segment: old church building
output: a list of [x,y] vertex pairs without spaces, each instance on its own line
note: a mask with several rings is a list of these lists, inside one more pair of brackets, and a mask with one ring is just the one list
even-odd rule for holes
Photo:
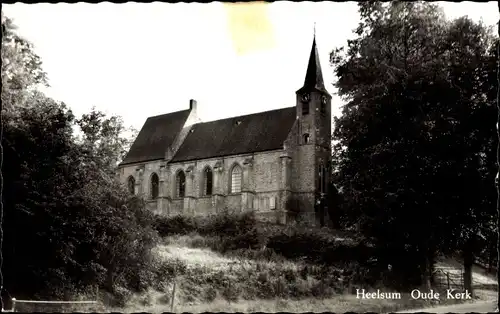
[[159,214],[170,215],[211,215],[226,209],[240,212],[254,210],[259,218],[284,223],[297,216],[314,224],[323,224],[326,214],[322,206],[318,206],[320,197],[326,193],[331,155],[331,97],[325,88],[316,45],[314,38],[307,68],[304,85],[296,91],[296,105],[291,107],[203,123],[198,119],[196,101],[190,100],[189,109],[148,118],[119,168],[120,179],[127,185],[131,193],[143,195],[151,209]]

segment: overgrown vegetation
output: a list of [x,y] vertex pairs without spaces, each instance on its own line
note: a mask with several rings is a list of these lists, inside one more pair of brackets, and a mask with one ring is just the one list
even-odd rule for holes
[[[402,274],[391,270],[382,258],[386,253],[379,250],[368,242],[352,233],[307,227],[298,225],[288,226],[271,225],[256,221],[252,212],[241,214],[224,213],[208,218],[195,218],[182,216],[172,217],[157,217],[155,225],[164,239],[159,246],[165,253],[169,262],[178,257],[176,277],[179,283],[178,307],[185,309],[196,307],[198,303],[207,306],[214,306],[222,301],[227,302],[226,308],[240,307],[244,304],[251,304],[251,300],[261,300],[266,303],[275,300],[310,300],[330,298],[341,300],[346,295],[352,295],[356,288],[367,289],[379,289],[383,291],[399,291],[404,296],[402,300],[387,305],[387,311],[415,307],[423,307],[436,304],[422,300],[412,300],[405,292],[416,287],[412,283],[404,285],[406,278],[398,277]],[[170,287],[160,298],[170,301]],[[153,298],[148,306],[158,307]],[[377,305],[373,304],[367,307],[371,310],[377,309]],[[216,226],[223,226],[227,232],[219,231]],[[335,304],[335,309],[341,308],[341,304]],[[359,309],[352,304],[349,309]],[[435,287],[435,291],[441,288]]]
[[[18,35],[12,22],[2,15],[2,104],[3,188],[2,199],[4,212],[3,235],[3,283],[9,294],[18,298],[46,298],[69,299],[85,293],[94,300],[97,287],[118,295],[121,288],[139,292],[158,280],[154,275],[158,272],[151,250],[158,241],[157,233],[152,227],[152,214],[145,210],[142,200],[132,196],[114,179],[116,163],[125,149],[129,139],[121,137],[125,128],[119,118],[106,116],[95,110],[77,119],[65,104],[52,100],[36,89],[39,84],[46,84],[47,78],[41,67],[41,63],[29,43]],[[74,129],[78,129],[82,132],[77,136]]]
[[439,254],[461,254],[465,269],[465,286],[471,292],[471,268],[477,256],[482,254],[492,262],[494,249],[489,245],[496,242],[496,193],[494,181],[497,170],[496,161],[496,137],[497,54],[498,38],[484,25],[464,17],[448,21],[439,6],[426,2],[364,2],[359,4],[360,23],[345,49],[337,49],[330,55],[337,79],[336,86],[340,94],[346,101],[341,116],[335,120],[334,139],[334,182],[341,192],[342,203],[338,218],[347,227],[357,226],[364,235],[374,238],[377,248],[394,253],[385,255],[386,263],[392,265],[394,271],[406,273],[407,280],[415,285],[424,284],[430,289],[435,258]]
[[389,288],[410,289],[412,285],[405,285],[406,281],[396,277],[402,275],[395,272],[388,272],[386,262],[382,257],[387,253],[378,249],[354,233],[336,231],[326,228],[316,228],[299,225],[280,226],[257,222],[252,211],[244,214],[234,214],[224,213],[205,219],[198,219],[183,216],[169,217],[157,217],[155,226],[161,236],[184,235],[190,235],[190,239],[185,244],[191,247],[206,248],[222,253],[227,256],[266,261],[291,261],[302,262],[311,267],[321,268],[326,273],[333,269],[342,270],[343,278],[350,284],[361,284],[366,287],[371,286],[383,285]]
[[342,273],[332,268],[329,272],[323,267],[298,266],[297,264],[281,262],[266,262],[261,261],[253,263],[240,264],[220,269],[210,269],[202,267],[188,267],[184,264],[179,262],[177,266],[177,276],[181,293],[181,303],[197,302],[211,302],[217,298],[221,298],[229,301],[261,299],[273,299],[277,297],[295,298],[316,297],[326,297],[331,296],[335,293],[341,293],[345,288],[341,279]]

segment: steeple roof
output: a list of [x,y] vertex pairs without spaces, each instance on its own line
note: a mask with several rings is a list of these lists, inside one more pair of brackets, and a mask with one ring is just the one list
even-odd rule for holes
[[321,67],[316,43],[315,36],[314,37],[313,42],[310,54],[305,80],[303,86],[298,92],[302,91],[306,89],[316,89],[323,92],[328,93],[324,85]]

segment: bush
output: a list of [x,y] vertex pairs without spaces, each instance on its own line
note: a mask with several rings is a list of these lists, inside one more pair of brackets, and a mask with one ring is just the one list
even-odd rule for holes
[[220,213],[210,217],[201,222],[199,227],[198,232],[203,235],[223,235],[228,237],[232,237],[249,232],[256,227],[256,220],[253,212],[246,212],[242,214],[238,214],[232,213],[227,209]]
[[[169,230],[178,234],[190,234],[188,245],[192,247],[208,247],[214,251],[220,252],[226,255],[256,260],[277,262],[289,259],[306,262],[309,266],[304,267],[299,271],[287,271],[281,275],[284,282],[293,282],[300,286],[301,282],[311,277],[318,278],[326,285],[338,290],[342,289],[339,283],[347,279],[353,283],[363,283],[372,287],[383,280],[386,275],[384,271],[387,267],[382,259],[375,257],[384,256],[382,252],[363,242],[344,241],[351,234],[342,234],[339,240],[339,232],[324,228],[315,228],[302,225],[282,226],[263,223],[257,223],[253,213],[235,214],[226,211],[215,216],[198,220],[184,217],[160,218],[161,223],[156,223],[157,229],[161,234],[160,226],[172,226]],[[263,282],[256,279],[260,286],[256,287],[255,294],[275,295],[281,289],[278,283]],[[334,292],[320,285],[314,288],[314,294],[328,295]],[[291,287],[284,289],[295,295],[306,293],[296,290],[291,283]],[[242,295],[246,298],[251,298],[254,293],[246,290]],[[346,270],[342,274],[331,266]],[[307,286],[312,289],[312,284],[308,282]],[[256,271],[260,275],[261,270]]]
[[158,303],[162,305],[166,305],[170,304],[171,300],[171,295],[170,293],[166,293],[157,298],[157,303]]
[[157,216],[154,225],[160,236],[179,235],[186,235],[195,232],[202,236],[190,241],[190,245],[194,247],[209,247],[216,251],[223,252],[241,249],[254,249],[262,247],[266,241],[265,237],[257,229],[257,224],[253,212],[249,212],[241,214],[234,214],[226,211],[207,218],[196,219],[191,217],[182,216],[166,217]]
[[259,231],[256,228],[237,234],[231,237],[226,237],[224,245],[224,251],[245,250],[260,249],[266,244],[266,240],[264,236],[258,232]]
[[186,235],[193,232],[197,232],[201,235],[222,235],[230,237],[235,236],[249,232],[256,227],[256,222],[253,211],[240,214],[231,213],[228,209],[216,215],[208,217],[196,218],[180,215],[171,217],[157,216],[154,223],[154,227],[157,231],[159,235],[163,237],[171,235]]
[[187,234],[194,231],[198,230],[198,226],[196,220],[191,217],[180,215],[171,217],[157,216],[154,223],[154,228],[158,231],[159,235],[163,237],[176,234]]
[[[30,104],[17,110],[16,119],[5,118],[4,125],[5,135],[2,139],[6,167],[3,172],[5,181],[4,210],[4,284],[11,294],[19,298],[65,299],[74,298],[85,288],[98,286],[112,292],[119,284],[139,290],[144,288],[143,282],[150,266],[151,248],[156,245],[157,233],[152,228],[153,216],[145,207],[141,199],[131,196],[125,188],[114,179],[111,166],[107,167],[102,163],[108,157],[112,159],[114,152],[104,144],[117,139],[111,139],[100,133],[95,135],[95,141],[102,141],[101,146],[91,141],[76,141],[73,133],[74,117],[70,110],[38,93],[33,93],[28,100]],[[103,125],[98,117],[88,123],[94,126],[88,129],[97,130],[99,126],[111,132],[112,124]]]
[[342,266],[354,260],[362,264],[368,263],[369,258],[373,256],[374,252],[373,248],[363,243],[355,245],[338,239],[338,235],[329,229],[314,228],[300,225],[286,226],[281,226],[262,223],[257,223],[253,212],[238,214],[231,213],[227,210],[214,216],[197,220],[192,218],[179,216],[169,218],[159,217],[155,225],[160,234],[187,234],[195,231],[198,235],[189,242],[191,247],[208,247],[215,251],[231,255],[256,259],[273,260],[286,259],[305,260],[311,263]]
[[277,253],[289,259],[305,259],[310,262],[315,263],[340,266],[353,260],[362,263],[369,260],[373,253],[372,247],[362,243],[355,245],[339,241],[336,235],[327,230],[301,227],[288,227],[280,232],[276,232],[267,238],[267,248],[274,250]]
[[204,301],[206,302],[210,302],[214,301],[217,297],[217,290],[214,288],[210,286],[205,289],[204,297]]
[[114,292],[113,294],[114,298],[110,304],[112,306],[117,306],[121,307],[125,306],[125,305],[132,295],[132,293],[128,289],[121,287],[117,287]]

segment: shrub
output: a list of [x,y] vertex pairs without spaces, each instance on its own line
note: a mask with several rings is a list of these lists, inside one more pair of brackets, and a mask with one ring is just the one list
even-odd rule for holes
[[180,235],[189,233],[197,230],[198,226],[196,220],[191,217],[180,215],[175,216],[171,217],[167,217],[158,215],[155,220],[154,227],[158,232],[160,236],[164,237],[169,235],[180,234]]
[[[342,291],[342,282],[348,279],[353,283],[360,282],[371,285],[376,285],[382,278],[380,269],[381,261],[371,262],[370,258],[381,254],[368,244],[344,241],[349,235],[340,235],[345,239],[340,240],[338,232],[323,228],[315,228],[297,224],[293,225],[283,226],[265,223],[257,223],[253,213],[235,214],[228,211],[224,211],[218,215],[198,220],[182,217],[162,218],[163,226],[178,226],[170,228],[168,232],[175,230],[181,234],[190,233],[187,244],[192,247],[207,247],[230,256],[263,261],[269,261],[274,263],[288,259],[303,261],[308,265],[297,270],[281,269],[279,273],[274,273],[258,262],[254,277],[255,291],[246,289],[241,295],[245,298],[252,298],[257,295],[264,296],[278,296],[285,292],[296,296],[313,294],[318,295],[330,295],[335,290]],[[220,287],[226,279],[225,274],[221,273],[222,277],[218,280],[216,274],[207,279],[211,284]],[[314,287],[309,278],[316,278],[322,283]],[[306,284],[308,291],[294,287],[294,285],[300,286]],[[280,278],[280,280],[263,280],[262,275],[271,278]],[[347,270],[343,274],[331,266]]]
[[225,238],[223,251],[230,251],[246,249],[246,250],[259,249],[265,245],[266,241],[265,237],[261,234],[260,234],[256,228],[253,228],[245,232],[244,230],[239,234],[235,234],[234,236]]
[[157,235],[151,226],[153,218],[141,199],[130,195],[124,186],[114,179],[115,153],[120,141],[120,128],[115,118],[105,119],[99,114],[91,113],[77,122],[80,126],[85,126],[83,140],[76,140],[73,131],[75,120],[70,110],[38,93],[32,93],[25,107],[19,109],[15,119],[9,118],[5,119],[4,156],[7,167],[3,173],[6,184],[5,198],[4,253],[4,284],[12,294],[18,297],[31,298],[69,299],[80,293],[80,289],[97,286],[112,291],[119,285],[143,289],[142,284],[150,266],[151,248],[156,245]]
[[110,304],[112,306],[117,306],[121,307],[125,306],[125,305],[132,295],[131,291],[125,288],[121,287],[117,287],[114,292],[113,294],[114,298]]
[[315,297],[319,298],[319,297],[323,298],[331,296],[334,293],[333,288],[323,281],[319,281],[314,285],[312,286],[311,290],[311,294]]
[[256,227],[256,221],[253,212],[239,213],[233,213],[226,209],[222,212],[216,215],[208,217],[196,218],[180,215],[171,217],[157,216],[154,223],[154,227],[158,231],[159,235],[163,237],[171,235],[186,235],[193,232],[197,232],[201,235],[217,235],[234,236],[248,232]]
[[171,300],[171,294],[169,293],[164,293],[159,297],[157,298],[157,302],[162,305],[166,305],[170,304]]
[[210,217],[203,222],[198,230],[199,233],[203,235],[222,235],[230,237],[246,233],[250,231],[256,227],[256,220],[253,211],[243,213],[241,214],[233,213],[226,209],[222,212],[216,215]]
[[210,302],[214,301],[217,297],[217,290],[213,287],[209,286],[205,289],[204,296],[204,301],[209,302]]
[[229,301],[237,301],[240,295],[241,291],[241,286],[237,284],[233,284],[229,283],[222,289],[222,295],[224,298],[225,299]]
[[226,255],[231,256],[253,260],[262,261],[284,262],[287,259],[281,255],[277,254],[274,250],[268,248],[246,249],[241,249],[237,249],[230,251],[226,252]]

